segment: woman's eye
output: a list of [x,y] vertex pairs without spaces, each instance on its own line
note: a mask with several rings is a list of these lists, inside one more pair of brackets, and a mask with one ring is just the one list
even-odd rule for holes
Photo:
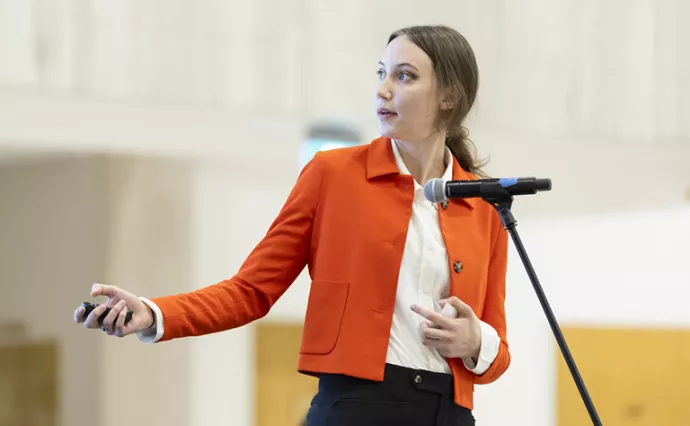
[[412,78],[412,75],[406,72],[401,72],[398,77],[400,80],[405,81],[406,81]]
[[385,72],[382,70],[377,70],[377,72],[376,73],[379,79],[383,79],[385,76]]

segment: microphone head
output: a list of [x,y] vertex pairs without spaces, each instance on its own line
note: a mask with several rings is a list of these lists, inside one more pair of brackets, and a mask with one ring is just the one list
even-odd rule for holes
[[445,183],[443,179],[435,178],[430,180],[425,184],[424,188],[424,192],[425,198],[429,201],[433,203],[438,203],[448,200],[444,190],[445,186]]

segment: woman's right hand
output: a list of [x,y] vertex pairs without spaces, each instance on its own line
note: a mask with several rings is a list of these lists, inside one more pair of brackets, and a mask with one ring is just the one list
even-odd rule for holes
[[[135,295],[117,287],[99,284],[93,284],[91,293],[92,297],[104,296],[108,299],[105,304],[101,304],[90,313],[87,318],[83,318],[86,309],[81,305],[74,311],[74,320],[78,323],[84,322],[85,328],[100,329],[110,335],[122,337],[145,330],[153,326],[155,316],[151,309]],[[100,325],[98,319],[103,313],[108,306],[112,309]],[[128,310],[132,310],[132,318],[125,326],[124,322]]]

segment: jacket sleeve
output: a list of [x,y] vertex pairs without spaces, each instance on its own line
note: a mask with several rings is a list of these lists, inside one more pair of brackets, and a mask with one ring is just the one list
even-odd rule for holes
[[496,381],[509,367],[511,359],[507,339],[507,329],[505,313],[506,280],[508,247],[508,233],[504,229],[497,214],[496,217],[497,225],[492,227],[495,233],[487,281],[487,292],[483,311],[480,319],[495,329],[500,339],[500,343],[497,355],[487,370],[482,374],[471,373],[475,384],[486,384]]
[[263,238],[252,251],[234,276],[220,282],[192,292],[156,298],[151,300],[162,311],[163,333],[159,341],[218,332],[242,326],[266,315],[272,306],[294,281],[304,268],[308,259],[314,219],[320,196],[323,179],[323,166],[318,153],[304,168],[281,210]]

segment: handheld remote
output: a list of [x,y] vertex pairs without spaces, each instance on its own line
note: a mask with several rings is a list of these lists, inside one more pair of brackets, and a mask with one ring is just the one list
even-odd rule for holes
[[[83,316],[84,319],[88,317],[88,316],[95,308],[99,306],[98,304],[94,304],[87,302],[83,302],[82,305],[85,309],[85,312]],[[103,314],[98,318],[98,323],[102,325],[102,322],[108,314],[112,308],[107,307]],[[129,310],[127,313],[125,319],[125,326],[132,319],[133,311]]]

